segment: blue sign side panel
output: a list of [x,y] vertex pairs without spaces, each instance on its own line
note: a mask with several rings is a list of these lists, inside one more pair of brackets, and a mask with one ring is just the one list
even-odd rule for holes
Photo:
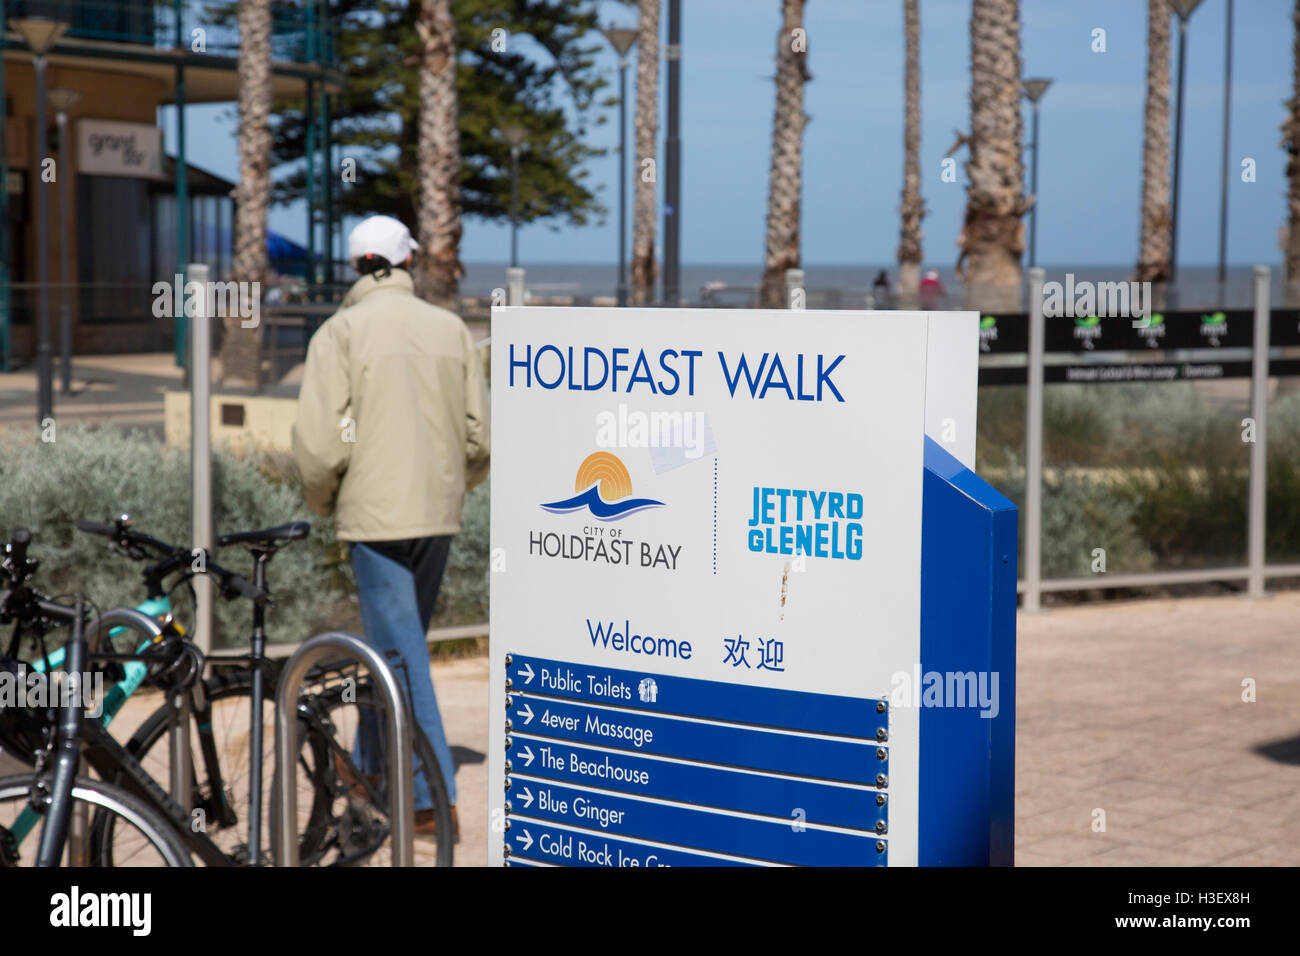
[[[763,775],[709,766],[656,760],[617,751],[602,751],[549,740],[532,739],[514,732],[508,757],[512,771],[570,783],[700,805],[865,830],[873,827],[878,816],[876,809],[887,799],[883,791]],[[880,763],[880,773],[888,773],[885,761]]]
[[[922,865],[1010,865],[1013,849],[1015,649],[1016,511],[1013,504],[927,437],[923,483],[921,649],[921,692],[936,674],[944,685],[943,706],[920,706],[920,779],[918,862]],[[967,699],[953,699],[958,688]],[[988,707],[978,700],[982,690]],[[968,699],[973,685],[975,700]]]
[[[514,730],[524,733],[569,740],[635,752],[652,753],[731,766],[856,783],[874,784],[888,750],[874,743],[801,736],[772,731],[680,720],[630,711],[598,708],[547,698],[536,698],[513,692],[508,713]],[[641,734],[641,746],[636,745],[635,733]]]
[[[641,710],[843,736],[876,739],[877,730],[887,726],[887,718],[874,700],[662,675],[651,671],[634,671],[574,664],[514,654],[507,671],[513,690],[610,706],[626,706]],[[589,676],[602,683],[606,681],[623,693],[620,699],[592,692]],[[651,676],[655,685],[654,700],[643,701],[638,692],[641,680]]]
[[754,867],[762,864],[722,858],[676,849],[662,848],[580,831],[565,830],[527,819],[512,817],[506,843],[510,848],[509,861],[533,860],[571,867]]

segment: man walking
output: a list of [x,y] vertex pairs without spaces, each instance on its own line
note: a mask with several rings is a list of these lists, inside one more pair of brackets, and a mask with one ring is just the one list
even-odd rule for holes
[[[480,363],[470,331],[457,315],[416,298],[408,266],[416,245],[404,224],[387,216],[372,216],[355,227],[349,235],[349,259],[360,274],[338,310],[311,338],[293,431],[293,451],[311,509],[322,516],[335,515],[338,539],[347,543],[356,580],[366,640],[376,651],[399,651],[409,668],[412,713],[431,743],[448,787],[454,829],[458,831],[454,769],[430,673],[426,635],[454,535],[460,531],[464,494],[486,477],[489,463],[489,405]],[[416,834],[436,833],[432,797],[421,774],[415,780]]]

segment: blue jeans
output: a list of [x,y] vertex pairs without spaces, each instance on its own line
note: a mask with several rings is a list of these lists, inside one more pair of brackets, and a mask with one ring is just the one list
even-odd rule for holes
[[[406,663],[407,675],[399,674],[399,682],[409,689],[411,712],[430,742],[444,778],[451,805],[456,803],[454,763],[444,730],[429,665],[426,631],[450,544],[450,537],[419,539],[415,543],[432,548],[434,558],[416,564],[421,580],[407,566],[377,548],[389,551],[389,542],[379,542],[375,547],[359,542],[350,543],[350,558],[357,584],[366,643],[381,654],[396,650]],[[363,713],[358,734],[356,760],[362,773],[376,773],[382,749],[374,713]],[[423,774],[415,775],[415,809],[431,809],[433,800]]]

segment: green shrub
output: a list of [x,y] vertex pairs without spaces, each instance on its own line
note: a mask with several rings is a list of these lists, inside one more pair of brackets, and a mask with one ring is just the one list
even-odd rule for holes
[[[151,432],[107,426],[61,426],[56,443],[42,443],[33,435],[0,432],[0,532],[6,539],[14,527],[28,526],[36,539],[31,553],[43,563],[37,582],[44,591],[63,594],[81,590],[101,608],[138,603],[145,597],[140,565],[106,552],[103,538],[75,531],[75,521],[82,516],[104,521],[125,511],[133,515],[135,529],[180,546],[190,542],[190,468],[188,452],[165,447]],[[355,621],[355,585],[332,521],[311,514],[306,508],[296,470],[287,455],[260,452],[239,456],[218,448],[213,457],[214,527],[216,533],[267,527],[295,520],[311,520],[310,538],[283,549],[270,561],[268,576],[275,603],[268,615],[268,634],[271,641],[295,642],[328,628]],[[487,486],[472,495],[466,511],[466,531],[453,546],[436,624],[487,620]],[[216,602],[212,647],[241,647],[251,626],[251,604],[241,599]],[[231,546],[213,556],[221,565],[251,577],[252,560],[244,550]]]

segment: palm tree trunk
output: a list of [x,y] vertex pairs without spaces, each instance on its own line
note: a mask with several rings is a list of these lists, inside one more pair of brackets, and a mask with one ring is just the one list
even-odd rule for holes
[[[267,273],[267,215],[269,206],[271,137],[269,122],[271,106],[271,64],[270,47],[272,20],[269,0],[240,0],[238,7],[239,45],[238,62],[238,146],[240,177],[235,191],[233,277],[242,289],[259,289]],[[259,388],[261,327],[244,328],[240,314],[223,316],[224,336],[220,353],[222,384]]]
[[1137,280],[1163,283],[1168,279],[1170,263],[1171,225],[1170,191],[1170,65],[1171,9],[1168,0],[1148,0],[1147,69],[1147,87],[1144,114],[1143,183]]
[[919,289],[919,269],[923,259],[921,223],[926,211],[920,192],[920,129],[919,0],[904,0],[906,57],[905,64],[905,94],[904,179],[900,211],[900,241],[897,253],[899,272],[899,305],[915,308]]
[[973,0],[971,23],[971,105],[970,158],[965,167],[970,180],[964,226],[958,241],[961,252],[958,265],[967,267],[965,296],[968,307],[1008,312],[1019,308],[1024,231],[1023,216],[1030,205],[1025,197],[1022,149],[1020,24],[1018,17],[1019,0]]
[[1293,97],[1287,102],[1288,113],[1282,129],[1283,135],[1283,144],[1287,154],[1288,204],[1288,231],[1284,257],[1285,293],[1287,304],[1292,305],[1300,301],[1300,0],[1296,0],[1293,14],[1294,26],[1293,49]]
[[661,0],[639,0],[640,11],[637,62],[635,126],[635,181],[633,238],[631,268],[631,300],[633,305],[645,305],[653,300],[656,275],[655,242],[656,189],[657,185],[655,150],[658,127],[659,22]]
[[419,190],[417,219],[418,249],[412,271],[417,294],[433,303],[455,311],[458,307],[458,281],[464,270],[459,258],[459,242],[462,231],[459,207],[459,178],[460,156],[456,78],[455,32],[450,0],[422,0],[415,28],[422,47],[418,89],[419,107],[417,157]]
[[784,276],[787,269],[798,268],[800,263],[800,214],[803,133],[807,119],[803,107],[803,88],[808,79],[806,40],[802,22],[805,0],[782,0],[782,26],[778,38],[776,88],[777,92],[773,131],[766,237],[765,264],[760,293],[760,306],[767,308],[780,308],[785,305]]

